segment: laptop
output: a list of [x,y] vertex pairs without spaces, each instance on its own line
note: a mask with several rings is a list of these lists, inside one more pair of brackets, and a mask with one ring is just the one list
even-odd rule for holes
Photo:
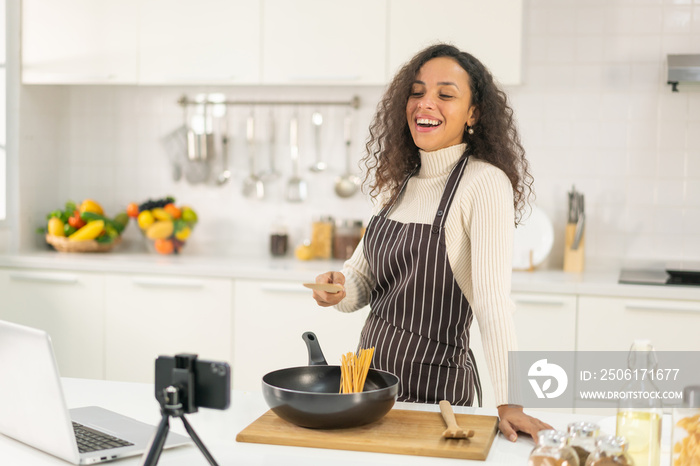
[[[0,320],[0,433],[74,464],[93,464],[141,454],[148,449],[156,427],[96,406],[84,407],[68,410],[65,401],[58,369],[49,335],[44,331],[7,322]],[[169,432],[165,448],[191,443],[189,438]]]

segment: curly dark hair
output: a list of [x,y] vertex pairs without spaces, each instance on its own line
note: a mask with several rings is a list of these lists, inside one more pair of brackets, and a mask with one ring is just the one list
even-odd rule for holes
[[533,193],[532,185],[533,180],[516,125],[506,94],[500,89],[489,70],[475,57],[451,45],[440,43],[429,47],[421,51],[402,67],[388,87],[378,105],[377,110],[369,129],[369,136],[366,146],[366,154],[362,160],[365,166],[364,186],[369,188],[369,195],[373,198],[388,190],[388,200],[396,196],[405,177],[420,165],[419,150],[412,138],[406,116],[406,108],[412,86],[421,67],[429,60],[440,57],[453,58],[468,74],[473,103],[476,107],[477,121],[473,127],[473,134],[463,133],[463,140],[467,145],[466,152],[472,157],[483,160],[501,169],[508,177],[514,190],[515,225],[520,222],[525,205]]

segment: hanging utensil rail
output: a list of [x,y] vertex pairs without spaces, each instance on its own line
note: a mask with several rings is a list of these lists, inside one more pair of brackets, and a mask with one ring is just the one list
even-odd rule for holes
[[180,106],[199,105],[224,105],[228,106],[237,105],[255,106],[264,105],[270,105],[281,106],[283,105],[298,106],[302,105],[307,106],[311,105],[316,106],[348,106],[354,109],[360,108],[360,100],[359,96],[354,96],[348,101],[276,101],[267,101],[227,100],[219,102],[211,101],[198,101],[189,99],[187,96],[182,96],[177,102]]

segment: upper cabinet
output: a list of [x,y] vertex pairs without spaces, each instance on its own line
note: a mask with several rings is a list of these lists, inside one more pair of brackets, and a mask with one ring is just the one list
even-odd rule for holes
[[438,0],[430,3],[429,8],[424,0],[389,0],[388,53],[388,72],[390,77],[418,51],[438,41],[450,43],[475,56],[490,70],[498,82],[505,85],[519,84],[521,80],[521,64],[523,0],[492,0],[488,1],[466,0]]
[[255,84],[260,81],[260,39],[261,25],[259,20],[261,0],[234,1],[225,0],[142,0],[140,27],[139,82],[145,84]]
[[23,0],[22,41],[23,82],[27,84],[164,84],[385,85],[401,65],[422,48],[437,41],[451,42],[482,60],[501,84],[518,84],[521,78],[522,0],[496,0],[478,3],[474,0],[435,0],[427,7],[417,0],[364,0],[342,1],[313,0],[137,0]]
[[263,0],[263,82],[273,84],[383,84],[386,79],[386,1],[377,0],[330,1],[326,0]]
[[22,78],[24,83],[41,84],[115,84],[136,83],[138,75],[139,0],[64,0],[58,1],[36,0],[23,0],[22,5]]

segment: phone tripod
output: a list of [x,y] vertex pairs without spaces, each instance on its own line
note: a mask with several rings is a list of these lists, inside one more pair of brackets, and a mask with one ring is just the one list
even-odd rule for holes
[[173,384],[163,389],[162,397],[157,397],[160,403],[162,417],[156,432],[149,445],[148,451],[144,454],[142,466],[153,466],[157,464],[167,438],[170,426],[169,421],[170,417],[176,417],[180,418],[188,434],[207,460],[211,466],[219,466],[216,462],[187,420],[185,414],[197,412],[194,393],[194,373],[193,369],[196,355],[177,355],[176,360],[177,365],[173,370]]

